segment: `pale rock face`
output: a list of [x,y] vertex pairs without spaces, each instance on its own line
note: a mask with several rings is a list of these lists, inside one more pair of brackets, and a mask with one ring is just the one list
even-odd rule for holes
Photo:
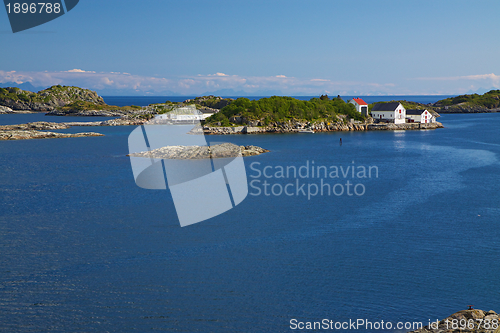
[[1,106],[0,104],[0,114],[13,113],[13,110],[10,108],[5,106]]
[[194,159],[217,158],[228,158],[242,156],[252,156],[262,154],[270,151],[260,147],[254,146],[238,146],[231,143],[224,143],[211,146],[168,146],[148,151],[130,154],[131,157],[139,157],[159,159]]

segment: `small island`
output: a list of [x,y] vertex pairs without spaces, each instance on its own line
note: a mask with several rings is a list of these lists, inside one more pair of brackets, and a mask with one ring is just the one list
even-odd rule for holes
[[246,146],[240,146],[230,143],[223,143],[211,146],[167,146],[149,151],[134,153],[126,155],[132,157],[138,157],[158,159],[197,159],[220,158],[232,158],[242,156],[244,157],[257,155],[268,152],[270,151],[259,147],[250,145]]
[[16,125],[0,125],[0,140],[19,140],[34,139],[57,138],[87,137],[94,136],[103,136],[103,134],[92,132],[73,133],[75,134],[52,132],[46,130],[66,129],[71,127],[63,123],[35,122],[31,123]]
[[[73,126],[135,126],[140,125],[166,114],[177,108],[187,106],[195,106],[199,113],[202,129],[199,133],[220,135],[231,134],[286,133],[307,133],[341,131],[401,130],[426,130],[444,127],[437,119],[440,113],[463,113],[496,112],[500,111],[500,90],[493,90],[482,95],[475,94],[458,96],[441,100],[432,104],[422,104],[404,100],[367,104],[361,99],[344,100],[339,96],[332,98],[325,95],[305,101],[291,97],[275,96],[253,100],[246,98],[231,99],[214,96],[206,96],[188,99],[183,102],[166,102],[142,107],[133,105],[121,107],[106,104],[102,98],[94,91],[77,87],[56,85],[35,93],[15,88],[0,88],[0,114],[33,113],[43,112],[47,115],[66,116],[115,117],[115,119],[105,121],[53,123],[0,126],[0,140],[10,140],[103,135],[98,133],[88,133],[68,134],[53,132],[46,132],[46,130],[67,128]],[[401,115],[397,111],[405,110]]]

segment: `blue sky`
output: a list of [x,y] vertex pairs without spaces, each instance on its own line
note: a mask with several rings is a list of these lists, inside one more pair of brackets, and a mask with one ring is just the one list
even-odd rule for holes
[[0,56],[0,82],[30,82],[37,87],[55,84],[76,85],[109,94],[170,95],[174,94],[191,95],[227,90],[254,94],[317,95],[322,93],[350,95],[365,95],[458,94],[481,89],[500,88],[500,19],[500,1],[442,1],[340,1],[305,0],[269,1],[133,0],[82,0],[73,10],[58,19],[24,32],[12,34],[5,9],[0,11],[0,34],[2,49]]

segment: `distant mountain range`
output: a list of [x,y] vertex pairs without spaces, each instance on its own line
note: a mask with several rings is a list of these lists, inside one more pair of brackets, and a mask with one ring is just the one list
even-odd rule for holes
[[492,90],[495,90],[498,89],[493,87],[489,89],[483,88],[477,88],[479,89],[475,90],[476,91],[470,90],[464,94],[477,94],[481,95],[486,93]]
[[[142,91],[137,91],[133,89],[112,89],[109,88],[105,89],[94,89],[101,96],[174,96],[183,96],[185,95],[171,91],[154,92]],[[221,89],[214,91],[208,91],[201,94],[194,94],[186,95],[184,96],[191,96],[195,95],[200,96],[206,96],[210,95],[221,96],[271,96],[275,95],[280,96],[285,95],[280,90],[263,90],[250,93],[242,91],[237,91],[233,89]],[[0,83],[0,87],[4,88],[9,87],[16,87],[27,91],[36,92],[48,88],[48,86],[35,86],[30,82],[19,83],[13,82],[7,82],[3,83]]]
[[206,92],[199,95],[202,96],[214,95],[217,96],[239,96],[243,97],[254,96],[281,96],[285,95],[279,90],[262,90],[251,93],[246,92],[242,91],[236,91],[232,89],[221,89],[216,91]]
[[37,92],[44,89],[48,88],[48,86],[38,87],[33,86],[31,83],[32,82],[26,82],[19,84],[15,82],[6,82],[4,83],[0,83],[0,87],[4,88],[9,87],[15,87],[25,90],[33,92]]

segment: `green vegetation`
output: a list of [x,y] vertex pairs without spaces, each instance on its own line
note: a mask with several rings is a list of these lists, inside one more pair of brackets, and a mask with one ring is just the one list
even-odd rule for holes
[[163,114],[172,111],[172,109],[182,103],[176,102],[166,101],[165,103],[161,103],[149,104],[148,107],[154,110],[155,114]]
[[435,105],[440,107],[449,106],[465,103],[465,106],[481,106],[490,109],[496,108],[500,107],[500,90],[492,90],[482,95],[475,94],[469,95],[462,95],[441,100],[435,103]]
[[212,125],[216,124],[220,122],[222,126],[231,126],[230,117],[239,117],[243,118],[247,121],[252,121],[256,120],[265,125],[275,122],[281,122],[291,120],[318,122],[316,121],[335,122],[339,120],[338,115],[345,115],[356,120],[364,120],[364,117],[356,111],[354,105],[344,102],[341,98],[327,99],[314,98],[308,101],[299,100],[291,97],[284,97],[275,96],[268,98],[264,98],[257,100],[250,100],[247,98],[239,98],[230,104],[222,108],[220,112],[210,117],[206,122]]
[[63,105],[77,101],[85,101],[93,103],[97,105],[105,105],[104,100],[93,91],[72,86],[65,86],[57,85],[35,93],[28,91],[24,91],[18,88],[0,88],[0,100],[10,100],[14,102],[25,103],[34,103],[58,105]]
[[59,109],[64,111],[71,110],[75,110],[82,111],[87,110],[110,111],[120,110],[123,111],[133,111],[139,110],[143,109],[139,106],[131,105],[133,106],[126,106],[120,107],[111,105],[103,104],[105,105],[82,101],[77,101],[67,104]]
[[0,88],[0,99],[9,99],[14,101],[18,101],[18,100],[26,102],[28,102],[33,99],[35,99],[39,96],[35,93],[33,93],[28,91],[24,91],[18,88]]

